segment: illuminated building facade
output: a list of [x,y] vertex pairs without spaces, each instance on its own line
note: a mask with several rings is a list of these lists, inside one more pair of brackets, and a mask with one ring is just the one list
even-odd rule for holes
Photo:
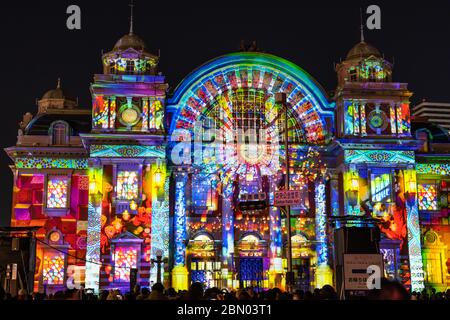
[[269,54],[250,52],[228,54],[208,62],[193,72],[169,95],[165,79],[157,70],[159,57],[150,53],[142,40],[130,30],[102,60],[104,73],[95,75],[91,87],[93,112],[78,108],[75,101],[65,98],[60,86],[46,94],[40,102],[38,116],[25,115],[16,147],[6,149],[13,161],[14,183],[13,226],[40,226],[36,288],[60,288],[75,277],[94,290],[113,288],[129,289],[132,269],[137,270],[137,283],[146,287],[157,281],[156,256],[163,256],[162,275],[164,284],[186,290],[191,282],[198,281],[210,287],[285,286],[287,229],[286,215],[274,202],[274,194],[286,186],[300,194],[301,201],[290,208],[292,262],[297,288],[308,289],[334,283],[333,238],[329,218],[347,216],[370,217],[376,221],[382,232],[381,250],[385,259],[385,274],[418,291],[426,284],[443,288],[448,285],[450,231],[448,225],[450,178],[448,135],[437,126],[412,120],[410,114],[410,93],[406,84],[392,82],[392,65],[382,57],[379,51],[361,40],[336,67],[338,85],[333,97],[329,97],[312,77],[293,63]]

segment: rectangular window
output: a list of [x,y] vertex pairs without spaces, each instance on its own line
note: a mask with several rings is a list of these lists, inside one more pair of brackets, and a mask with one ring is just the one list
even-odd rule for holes
[[133,200],[138,199],[138,184],[139,180],[137,171],[119,171],[117,178],[117,198],[121,200]]
[[353,118],[354,124],[354,133],[358,135],[359,135],[360,131],[360,118],[359,109],[359,105],[355,103],[353,106],[354,111],[353,115],[354,119]]
[[354,107],[352,102],[348,101],[346,101],[345,104],[345,111],[344,118],[345,125],[345,134],[348,135],[353,135],[354,133]]
[[390,108],[390,118],[391,130],[392,134],[397,134],[397,125],[396,112],[395,107],[391,105]]
[[114,251],[113,262],[114,260],[114,282],[130,282],[130,275],[131,269],[137,268],[138,249],[130,247],[116,247]]
[[47,285],[64,285],[65,267],[65,261],[64,254],[60,253],[47,253],[44,255],[43,270],[43,283]]
[[371,173],[371,187],[372,203],[390,203],[392,200],[392,188],[391,173]]
[[442,259],[441,254],[437,253],[435,254],[431,253],[427,253],[429,254],[426,254],[425,264],[424,262],[425,279],[427,283],[436,284],[443,284],[444,282],[444,276],[442,268]]
[[47,208],[52,209],[63,209],[68,207],[68,195],[69,181],[68,177],[62,176],[49,176],[47,184]]
[[360,107],[361,121],[361,134],[364,136],[368,135],[367,134],[367,126],[366,111],[366,106],[363,104],[362,103]]
[[419,184],[418,187],[419,210],[438,210],[438,203],[437,186],[434,184]]
[[135,64],[134,60],[128,60],[127,62],[126,73],[129,74],[133,74],[135,70]]

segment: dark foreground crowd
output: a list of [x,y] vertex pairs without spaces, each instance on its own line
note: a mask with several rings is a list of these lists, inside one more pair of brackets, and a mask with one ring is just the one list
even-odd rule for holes
[[[284,292],[277,288],[261,291],[254,288],[249,288],[236,291],[221,290],[217,288],[204,289],[202,283],[193,283],[188,291],[177,291],[172,288],[165,289],[162,284],[157,283],[150,289],[136,286],[132,292],[128,292],[124,294],[118,290],[104,290],[97,296],[89,293],[82,289],[61,291],[51,295],[45,295],[40,293],[36,293],[29,295],[21,289],[17,297],[12,297],[4,292],[3,288],[0,287],[0,301],[17,300],[69,300],[100,301],[139,300],[154,300],[158,301],[171,300],[197,301],[202,300],[243,301],[265,301],[288,300],[302,300],[306,301],[323,300],[338,300],[338,296],[333,287],[327,285],[320,289],[316,289],[312,292],[308,291],[297,290],[292,293]],[[417,292],[409,293],[402,285],[395,281],[383,280],[380,290],[373,290],[366,297],[355,296],[349,298],[356,300],[443,300],[450,301],[450,289],[443,293],[439,293],[434,289]]]

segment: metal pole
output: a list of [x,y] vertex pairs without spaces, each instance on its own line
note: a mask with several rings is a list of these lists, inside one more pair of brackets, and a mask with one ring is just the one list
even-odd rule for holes
[[[282,93],[278,93],[276,97],[277,102],[283,106],[285,114],[284,128],[285,130],[284,134],[285,154],[285,166],[286,170],[285,181],[285,191],[289,191],[290,187],[290,162],[289,147],[288,116],[288,112],[286,100],[286,94]],[[287,229],[287,260],[287,268],[286,281],[287,289],[291,292],[293,288],[293,284],[292,261],[292,246],[291,242],[292,238],[291,227],[290,206],[286,206],[286,217],[287,221],[286,225]]]
[[157,283],[162,283],[161,276],[161,271],[162,257],[157,257]]

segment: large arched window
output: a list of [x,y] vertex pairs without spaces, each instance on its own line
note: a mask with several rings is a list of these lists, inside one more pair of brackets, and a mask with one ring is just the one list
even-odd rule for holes
[[53,123],[51,128],[52,144],[55,145],[63,145],[68,144],[69,136],[69,125],[65,122],[60,121]]

